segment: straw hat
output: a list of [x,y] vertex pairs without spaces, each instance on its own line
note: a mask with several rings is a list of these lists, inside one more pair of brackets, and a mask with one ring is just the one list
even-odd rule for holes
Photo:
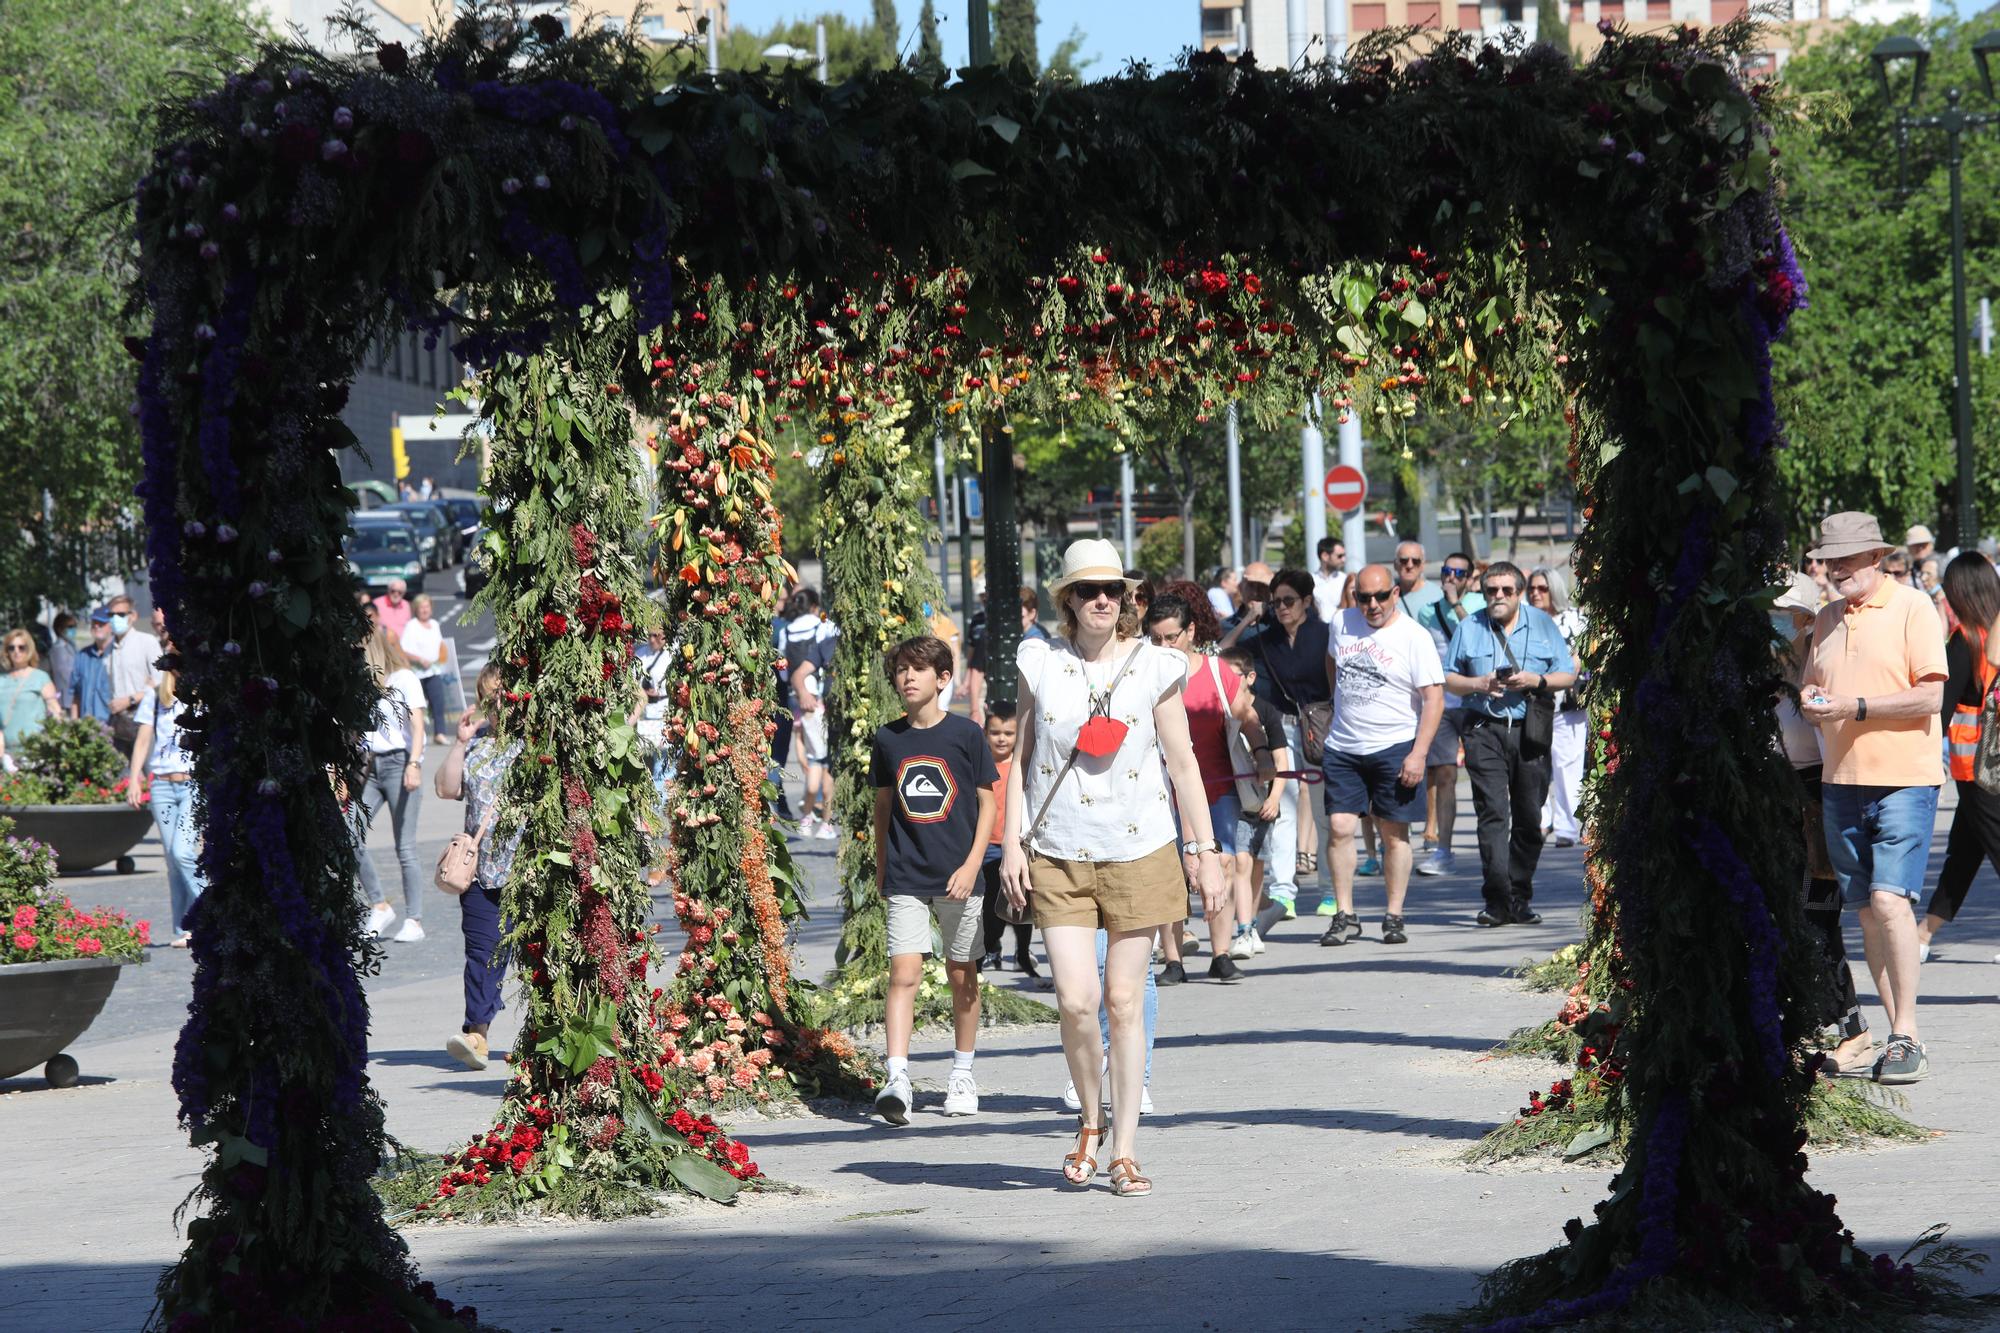
[[1074,582],[1121,582],[1129,591],[1137,588],[1139,581],[1126,577],[1116,548],[1110,541],[1102,539],[1082,539],[1075,542],[1065,551],[1061,573],[1048,584],[1051,597],[1059,601],[1068,587]]
[[1883,539],[1877,520],[1872,515],[1851,511],[1831,515],[1823,520],[1816,545],[1806,553],[1811,558],[1825,560],[1869,552],[1890,550],[1893,544]]

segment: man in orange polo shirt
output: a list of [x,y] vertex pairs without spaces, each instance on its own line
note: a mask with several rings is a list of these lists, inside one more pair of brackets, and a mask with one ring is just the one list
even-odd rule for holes
[[1802,712],[1820,731],[1824,759],[1823,816],[1828,850],[1846,902],[1858,907],[1868,966],[1889,1019],[1891,1035],[1872,1072],[1877,1082],[1913,1083],[1928,1074],[1927,1053],[1918,1038],[1916,1008],[1919,949],[1913,906],[1924,883],[1942,776],[1941,687],[1948,674],[1941,624],[1927,596],[1882,574],[1878,562],[1890,547],[1873,516],[1850,512],[1829,516],[1809,557],[1824,560],[1835,599],[1817,613],[1804,680]]

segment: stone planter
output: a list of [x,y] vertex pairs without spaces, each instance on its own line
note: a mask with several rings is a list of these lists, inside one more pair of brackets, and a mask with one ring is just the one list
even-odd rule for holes
[[92,958],[0,965],[0,1079],[10,1078],[40,1064],[51,1087],[73,1086],[80,1074],[76,1060],[61,1052],[92,1024],[115,986],[122,963]]
[[114,804],[82,805],[33,805],[0,807],[0,812],[14,819],[16,835],[45,843],[55,850],[60,874],[76,874],[113,862],[121,875],[135,872],[135,864],[128,852],[154,828],[150,810],[143,807],[135,809],[121,802]]

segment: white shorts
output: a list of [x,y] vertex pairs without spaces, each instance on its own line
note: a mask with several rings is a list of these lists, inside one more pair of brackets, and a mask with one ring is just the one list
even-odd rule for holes
[[814,766],[827,767],[827,715],[825,709],[821,709],[799,715],[796,734],[801,738],[803,747],[803,761]]
[[910,954],[927,955],[931,953],[933,909],[944,944],[944,957],[951,962],[964,963],[973,961],[983,954],[983,897],[977,894],[960,901],[943,896],[928,898],[905,894],[891,894],[886,898],[888,951],[891,956]]

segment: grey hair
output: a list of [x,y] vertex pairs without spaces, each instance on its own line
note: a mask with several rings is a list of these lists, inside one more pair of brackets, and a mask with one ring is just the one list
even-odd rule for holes
[[1555,614],[1560,614],[1569,609],[1570,591],[1567,575],[1549,566],[1537,566],[1529,571],[1528,582],[1539,576],[1547,582],[1550,592],[1552,609]]

